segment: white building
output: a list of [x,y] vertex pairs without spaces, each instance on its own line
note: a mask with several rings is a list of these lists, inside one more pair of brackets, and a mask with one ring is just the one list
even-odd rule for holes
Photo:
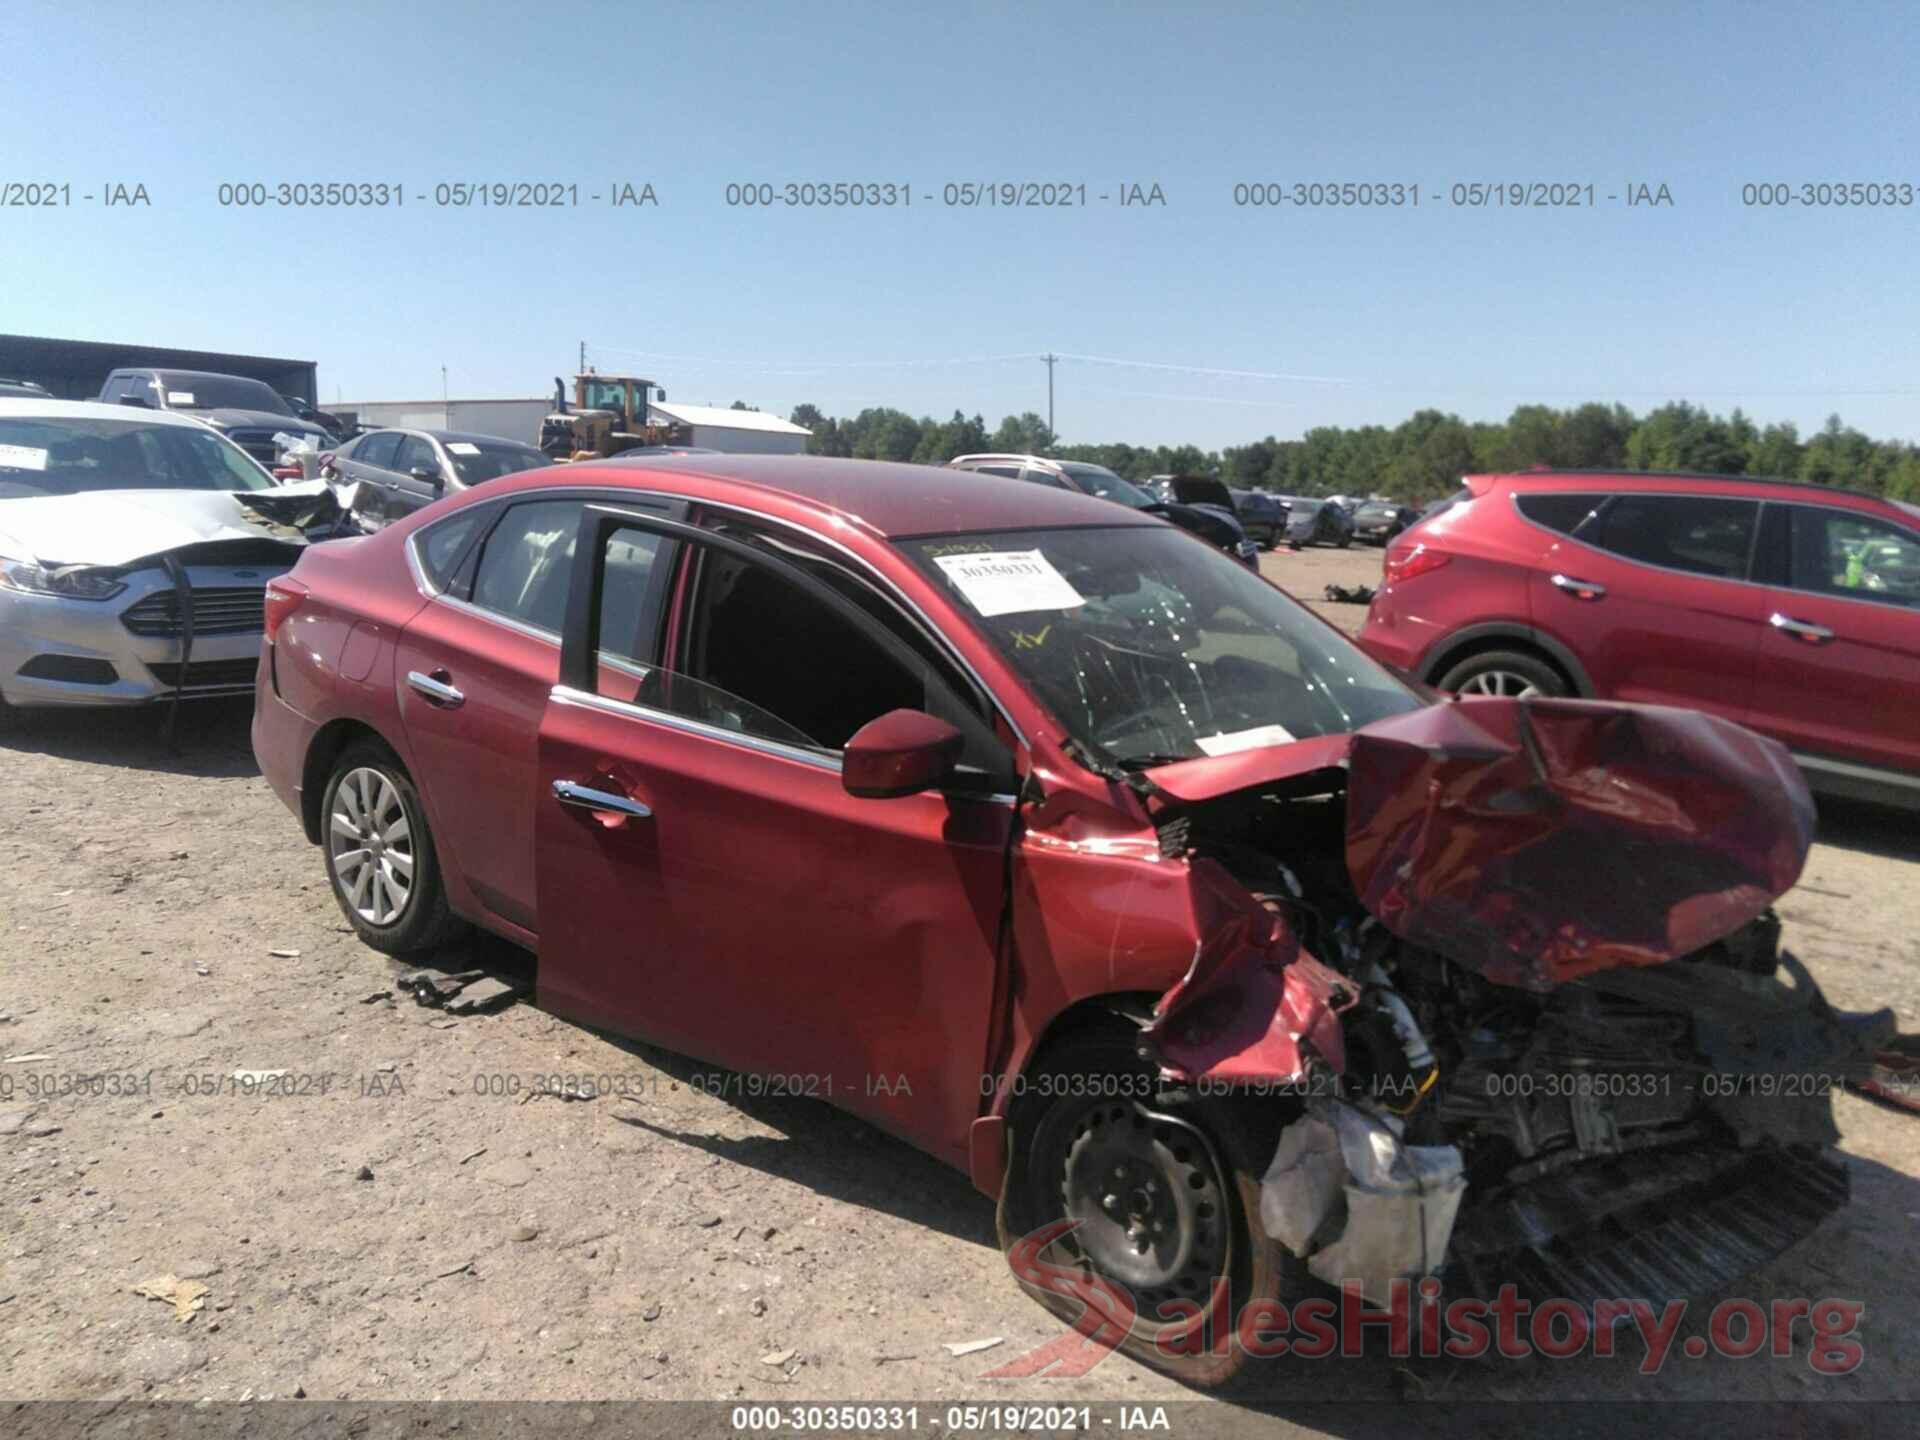
[[367,428],[389,428],[447,430],[499,437],[530,445],[538,442],[542,418],[553,410],[552,397],[539,398],[426,400],[411,402],[340,402],[319,407],[330,413],[353,415]]
[[649,404],[650,418],[658,423],[678,422],[691,428],[690,445],[732,453],[803,454],[811,431],[776,416],[757,411],[655,401]]

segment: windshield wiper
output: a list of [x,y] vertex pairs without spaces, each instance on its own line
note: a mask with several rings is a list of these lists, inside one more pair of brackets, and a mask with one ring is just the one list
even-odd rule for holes
[[1117,757],[1117,763],[1124,769],[1133,772],[1169,764],[1180,763],[1205,756],[1178,755],[1159,753]]

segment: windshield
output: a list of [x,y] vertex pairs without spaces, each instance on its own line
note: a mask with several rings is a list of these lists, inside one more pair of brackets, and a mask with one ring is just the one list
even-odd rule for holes
[[470,486],[507,475],[546,466],[553,463],[550,457],[535,449],[517,445],[455,440],[449,440],[445,446],[462,483]]
[[187,372],[161,372],[160,378],[164,394],[165,408],[180,410],[242,409],[289,415],[293,413],[279,395],[263,382],[237,377]]
[[1083,463],[1065,463],[1060,467],[1082,490],[1097,497],[1112,500],[1136,509],[1150,508],[1160,503],[1151,495],[1104,467]]
[[909,556],[968,612],[1040,699],[1076,738],[1128,766],[1141,767],[1348,731],[1423,704],[1412,691],[1277,589],[1232,560],[1171,528],[1132,526],[951,536],[901,541]]
[[272,487],[273,479],[246,454],[214,432],[197,424],[166,424],[140,420],[0,417],[0,499],[126,489],[258,490]]

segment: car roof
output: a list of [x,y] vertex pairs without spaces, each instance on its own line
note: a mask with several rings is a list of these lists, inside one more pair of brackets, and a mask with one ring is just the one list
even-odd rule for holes
[[507,445],[522,449],[532,450],[538,448],[528,443],[496,435],[474,432],[461,432],[398,426],[379,426],[366,432],[367,435],[389,432],[425,436],[443,444],[454,442],[495,445]]
[[63,419],[135,419],[147,423],[208,429],[204,422],[192,416],[161,410],[92,401],[74,401],[21,397],[0,397],[0,418]]
[[[728,454],[707,456],[662,457],[645,465],[622,465],[613,460],[575,462],[559,469],[571,480],[650,489],[666,474],[718,480],[743,491],[743,504],[757,495],[777,495],[841,517],[858,520],[885,537],[1010,529],[1159,524],[1163,522],[1105,499],[1003,477],[928,465],[823,457]],[[549,467],[528,477],[526,485],[554,486],[556,470]]]
[[1603,481],[1611,487],[1651,489],[1673,488],[1673,482],[1701,482],[1707,490],[1727,486],[1755,486],[1801,492],[1805,495],[1875,502],[1909,510],[1903,503],[1869,491],[1781,477],[1686,471],[1630,471],[1564,468],[1478,474],[1462,477],[1510,484],[1543,481]]
[[201,379],[243,380],[262,385],[269,389],[274,389],[267,382],[248,376],[219,372],[179,368],[162,365],[124,367],[114,370],[112,374],[160,374]]

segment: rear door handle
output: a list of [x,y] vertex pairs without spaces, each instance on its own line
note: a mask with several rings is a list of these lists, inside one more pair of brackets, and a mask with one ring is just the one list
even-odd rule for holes
[[430,674],[410,670],[407,676],[407,683],[431,702],[443,708],[457,708],[465,702],[464,693],[449,683],[450,677],[446,670],[438,670]]
[[1770,617],[1770,624],[1776,629],[1808,643],[1823,644],[1834,639],[1834,633],[1831,629],[1814,623],[1799,621],[1776,611]]
[[559,803],[592,811],[612,813],[639,819],[650,819],[653,813],[647,805],[624,795],[597,789],[566,780],[555,780],[552,786],[553,795]]
[[1604,599],[1608,591],[1604,585],[1569,576],[1563,573],[1556,573],[1550,576],[1550,584],[1577,599],[1592,601]]

